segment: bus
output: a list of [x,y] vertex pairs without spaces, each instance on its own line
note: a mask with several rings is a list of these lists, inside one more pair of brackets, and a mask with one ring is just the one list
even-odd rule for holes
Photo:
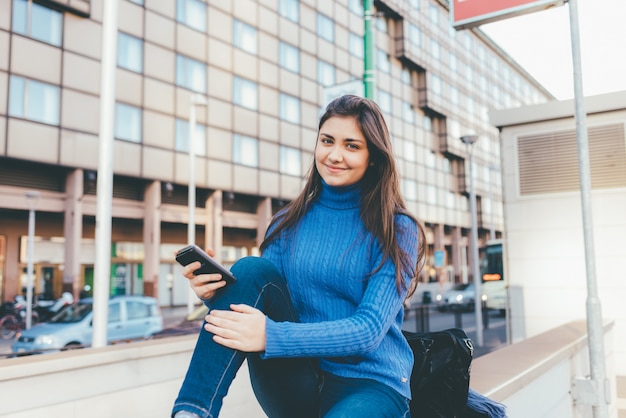
[[480,264],[481,275],[483,282],[496,281],[504,280],[503,257],[503,244],[501,239],[488,240],[484,250],[484,254]]

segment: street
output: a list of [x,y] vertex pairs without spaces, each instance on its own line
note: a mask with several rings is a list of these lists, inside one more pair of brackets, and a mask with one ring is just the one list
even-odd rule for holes
[[[476,341],[476,325],[474,312],[440,312],[433,306],[428,306],[428,309],[409,309],[405,316],[404,328],[408,331],[420,332],[424,330],[434,331],[457,327],[462,328],[474,343],[475,349],[474,357],[476,358],[503,346],[506,344],[506,318],[495,311],[490,311],[483,313],[483,323],[487,324],[483,329],[483,345],[478,347]],[[172,326],[183,320],[186,314],[186,307],[163,307],[164,327]],[[11,345],[14,339],[6,340],[0,339],[0,361],[6,355],[11,353]],[[421,313],[427,312],[423,319]]]

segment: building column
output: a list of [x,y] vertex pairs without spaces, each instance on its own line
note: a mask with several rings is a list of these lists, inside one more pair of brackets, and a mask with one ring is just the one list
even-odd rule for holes
[[256,243],[259,248],[264,239],[266,231],[271,221],[273,216],[272,211],[272,200],[270,197],[266,197],[259,202],[257,209],[257,225]]
[[223,244],[223,193],[221,190],[217,190],[208,197],[205,205],[207,214],[206,218],[205,233],[205,248],[212,248],[215,253],[215,259],[221,263],[222,261],[221,257]]
[[72,293],[75,300],[78,300],[83,286],[82,280],[81,261],[81,250],[83,227],[83,169],[77,169],[68,174],[66,181],[66,193],[64,223],[64,266],[62,284],[62,291]]
[[454,269],[455,283],[463,282],[462,274],[463,266],[463,260],[462,253],[465,249],[463,242],[462,232],[460,227],[454,227],[451,229],[452,245],[451,263]]
[[161,206],[161,181],[153,181],[147,187],[145,192],[144,205],[143,241],[144,247],[143,276],[143,291],[144,295],[149,296],[158,297],[159,272],[160,264],[161,220],[160,206]]

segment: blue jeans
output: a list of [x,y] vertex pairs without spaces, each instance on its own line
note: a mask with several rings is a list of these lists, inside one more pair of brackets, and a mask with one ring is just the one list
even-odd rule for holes
[[[408,417],[408,401],[394,390],[377,382],[361,379],[340,379],[327,374],[322,379],[316,359],[306,358],[284,358],[263,360],[258,353],[245,353],[221,346],[213,341],[211,333],[201,329],[186,375],[172,411],[172,415],[181,409],[195,413],[204,418],[217,417],[228,389],[243,361],[247,360],[253,390],[258,401],[265,413],[271,418],[316,418],[323,416],[336,418],[360,416],[365,417]],[[228,310],[231,303],[244,303],[259,309],[275,321],[298,321],[286,283],[272,263],[259,257],[246,257],[239,260],[231,270],[238,280],[219,291],[211,301],[211,309]],[[370,413],[382,408],[384,412]]]

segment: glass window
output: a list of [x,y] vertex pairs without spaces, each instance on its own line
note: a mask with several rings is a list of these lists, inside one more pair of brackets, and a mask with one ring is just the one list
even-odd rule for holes
[[206,66],[205,64],[190,58],[177,54],[176,59],[176,85],[201,93],[206,93]]
[[136,37],[120,32],[118,33],[117,64],[118,66],[141,74],[143,70],[143,41]]
[[108,324],[118,322],[122,321],[121,320],[121,310],[120,303],[118,302],[110,302],[108,308]]
[[253,167],[258,167],[258,149],[259,145],[257,139],[252,137],[236,134],[233,135],[233,162],[235,163]]
[[177,21],[197,30],[204,32],[206,31],[207,19],[207,8],[206,4],[198,0],[177,0]]
[[456,199],[456,195],[455,193],[451,191],[447,191],[446,194],[446,207],[450,209],[454,209],[456,205],[455,204]]
[[410,70],[404,67],[403,66],[401,73],[401,79],[404,84],[411,85],[411,74]]
[[429,7],[429,16],[431,21],[436,25],[439,23],[439,12],[438,7],[434,4],[431,3]]
[[380,71],[388,74],[391,70],[391,66],[389,58],[389,55],[384,51],[380,49],[377,49],[376,52],[377,60],[376,58],[377,66],[377,67]]
[[127,319],[132,320],[147,318],[151,316],[150,311],[150,305],[142,302],[136,301],[132,301],[128,300],[130,301],[126,301]]
[[245,107],[249,109],[256,110],[258,107],[258,88],[257,84],[249,80],[245,79],[235,76],[233,86],[234,91],[233,94],[234,103],[239,106]]
[[429,150],[424,154],[425,160],[425,165],[428,167],[432,168],[436,168],[436,157],[434,152],[430,150]]
[[317,34],[322,38],[330,42],[334,42],[334,24],[333,20],[326,16],[318,12],[317,17]]
[[257,29],[245,23],[235,19],[233,26],[233,34],[234,44],[236,47],[241,49],[252,54],[257,54]]
[[349,32],[349,49],[351,54],[358,58],[364,58],[364,44],[363,37],[359,36],[352,32]]
[[279,11],[280,15],[294,22],[299,22],[299,0],[280,0],[279,5]]
[[415,180],[407,179],[403,179],[402,182],[402,192],[404,196],[404,198],[408,201],[416,201],[417,199],[417,184]]
[[427,185],[425,190],[426,194],[426,202],[429,204],[435,205],[438,203],[437,196],[437,189],[432,185]]
[[431,39],[430,46],[431,44],[431,53],[435,59],[439,60],[441,55],[441,50],[440,45],[435,39]]
[[294,123],[300,123],[300,100],[296,97],[281,93],[280,96],[280,118],[289,122]]
[[301,151],[298,149],[284,146],[280,146],[280,173],[296,176],[301,176]]
[[[175,127],[176,131],[175,144],[175,150],[189,153],[189,147],[190,125],[189,121],[177,118]],[[204,125],[200,124],[196,124],[194,138],[194,148],[193,150],[195,155],[206,156],[206,130]]]
[[415,162],[416,160],[416,144],[413,142],[406,140],[404,142],[404,146],[403,155],[404,159],[408,161]]
[[360,17],[364,15],[364,13],[363,0],[349,0],[348,3],[348,7],[350,11]]
[[28,12],[29,2],[25,0],[13,0],[13,31],[20,34],[57,46],[61,46],[62,34],[62,13],[48,8],[37,3],[31,2],[30,22]]
[[143,5],[144,4],[144,0],[128,0],[134,3],[139,5]]
[[423,126],[424,130],[428,132],[432,132],[433,130],[432,118],[426,115],[423,118]]
[[141,120],[141,109],[137,107],[121,103],[116,103],[115,132],[115,136],[116,138],[133,142],[141,142],[142,131]]
[[287,43],[281,41],[279,45],[279,62],[282,67],[290,71],[298,73],[300,70],[300,54],[299,49]]
[[336,82],[336,70],[333,65],[321,60],[318,60],[318,70],[317,79],[318,83],[324,86],[333,86]]
[[431,76],[432,87],[432,91],[436,94],[441,95],[443,89],[442,82],[441,78],[435,75]]
[[388,28],[387,25],[387,20],[384,15],[385,14],[380,14],[376,19],[376,27],[379,31],[383,33],[387,33]]
[[449,59],[449,65],[450,69],[456,71],[458,68],[458,59],[456,55],[452,52],[450,52]]
[[408,123],[414,123],[415,119],[415,114],[411,105],[411,104],[405,101],[402,101],[402,112],[403,120]]
[[9,106],[9,115],[28,119],[53,125],[58,125],[60,116],[60,87],[45,83],[16,76],[11,74],[10,81]]
[[458,90],[455,86],[451,86],[450,89],[450,99],[452,103],[452,104],[457,105],[459,104],[459,92]]
[[409,39],[412,44],[418,47],[421,43],[421,32],[420,28],[416,25],[410,22],[409,27]]
[[377,93],[377,102],[382,111],[388,114],[392,114],[392,102],[391,95],[389,92],[382,90],[378,90]]

